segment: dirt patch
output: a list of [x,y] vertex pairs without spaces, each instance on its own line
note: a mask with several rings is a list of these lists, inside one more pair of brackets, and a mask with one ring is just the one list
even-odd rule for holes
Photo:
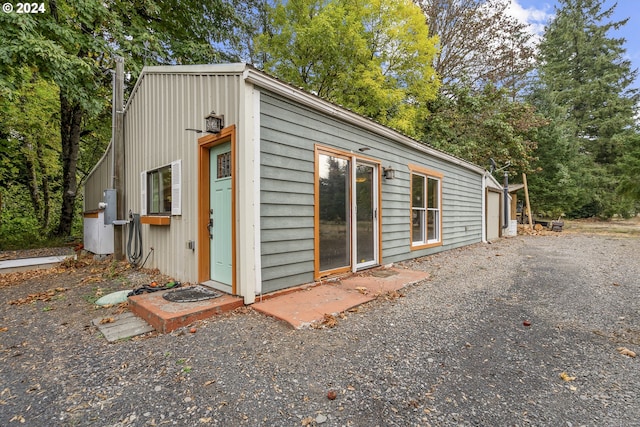
[[630,219],[612,219],[607,221],[595,219],[570,220],[565,222],[564,230],[570,233],[583,233],[603,235],[619,235],[636,236],[640,235],[640,216]]
[[122,305],[102,308],[94,305],[96,300],[109,293],[126,289],[133,289],[153,282],[163,283],[172,280],[156,270],[148,269],[135,270],[125,261],[118,262],[110,260],[98,261],[89,256],[82,256],[77,259],[68,259],[55,268],[42,270],[33,270],[4,274],[0,274],[0,288],[2,292],[0,303],[14,306],[0,320],[0,327],[11,329],[12,325],[30,325],[37,321],[38,313],[50,313],[57,317],[56,321],[62,326],[71,324],[88,326],[91,319],[98,316],[114,316],[128,309]]
[[[582,234],[629,237],[640,236],[640,216],[629,219],[616,218],[608,220],[593,219],[583,219],[571,220],[563,219],[564,224],[561,233]],[[523,225],[519,223],[518,230],[518,234],[525,235],[551,235],[559,233],[538,225],[532,231],[527,224]]]

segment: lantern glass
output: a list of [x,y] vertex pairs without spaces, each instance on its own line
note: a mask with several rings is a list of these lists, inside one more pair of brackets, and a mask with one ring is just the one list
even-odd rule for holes
[[220,132],[224,126],[224,115],[216,115],[213,110],[209,115],[205,117],[206,125],[206,130],[207,132],[216,134]]
[[383,168],[383,173],[384,177],[388,180],[391,180],[395,178],[395,170],[390,166],[387,168]]

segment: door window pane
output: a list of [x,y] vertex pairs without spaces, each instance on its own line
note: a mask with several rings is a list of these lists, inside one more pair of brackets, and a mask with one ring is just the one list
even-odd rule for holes
[[356,168],[356,201],[357,227],[356,231],[357,235],[357,263],[363,263],[374,260],[375,243],[374,236],[375,231],[374,222],[374,184],[373,177],[374,167],[369,165],[362,165],[358,164]]
[[320,270],[323,271],[350,266],[350,234],[349,230],[350,224],[350,160],[325,154],[319,154],[319,236]]
[[231,152],[228,152],[217,155],[217,179],[228,178],[226,177],[231,177]]

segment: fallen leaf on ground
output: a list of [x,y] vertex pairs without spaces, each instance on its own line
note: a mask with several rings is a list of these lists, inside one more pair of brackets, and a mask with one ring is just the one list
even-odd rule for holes
[[617,350],[620,354],[634,358],[638,355],[637,354],[631,350],[625,347],[618,347]]
[[46,291],[38,293],[30,294],[26,297],[11,301],[8,302],[9,305],[22,305],[31,303],[35,301],[50,301],[57,293],[61,293],[69,289],[67,288],[58,287],[58,288],[46,290]]
[[335,327],[338,323],[336,317],[330,314],[324,314],[323,320],[321,322],[322,325],[331,328]]
[[559,377],[563,380],[569,382],[569,381],[573,381],[577,378],[572,376],[571,376],[565,372],[563,372],[559,374]]
[[86,284],[99,282],[103,281],[103,280],[101,276],[89,276],[85,278],[79,283],[84,284]]
[[392,290],[378,296],[383,298],[388,301],[393,301],[399,298],[404,296],[404,295],[396,290]]
[[127,301],[120,303],[117,305],[116,314],[122,314],[127,311],[128,311],[128,301]]
[[99,323],[101,324],[105,324],[112,323],[116,320],[112,317],[107,317],[109,318],[105,318],[101,319]]
[[8,331],[8,327],[2,327],[1,329],[0,327],[0,332],[4,332]]
[[355,289],[359,291],[360,293],[365,295],[369,293],[366,287],[356,287]]

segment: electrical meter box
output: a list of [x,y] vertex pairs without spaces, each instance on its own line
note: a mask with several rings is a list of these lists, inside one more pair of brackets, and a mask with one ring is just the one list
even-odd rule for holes
[[105,189],[103,195],[103,199],[105,204],[104,215],[104,225],[112,225],[117,218],[117,206],[116,189]]

